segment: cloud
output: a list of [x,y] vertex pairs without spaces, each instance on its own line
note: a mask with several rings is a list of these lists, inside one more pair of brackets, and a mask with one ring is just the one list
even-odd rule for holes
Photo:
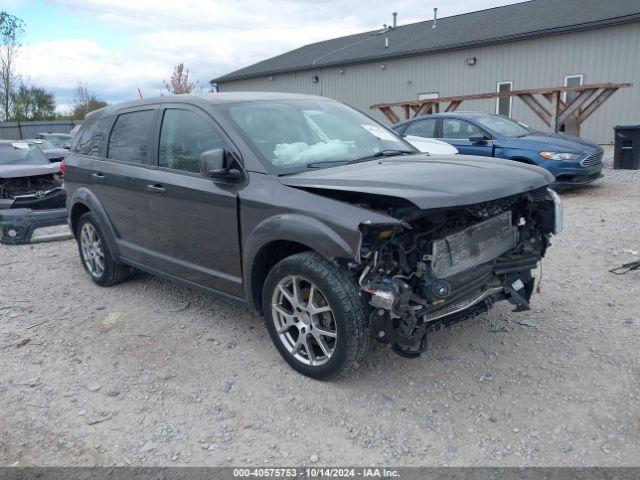
[[[193,78],[206,88],[210,79],[306,44],[381,27],[383,23],[391,23],[391,9],[398,11],[400,24],[431,18],[436,1],[398,0],[391,5],[385,0],[371,0],[366,3],[354,0],[181,0],[137,0],[48,0],[50,4],[63,8],[68,15],[74,15],[97,22],[114,35],[120,35],[130,40],[125,47],[117,42],[109,46],[88,37],[61,41],[54,39],[25,46],[22,67],[33,83],[53,89],[60,104],[71,102],[72,92],[79,81],[87,83],[92,91],[111,102],[134,98],[139,87],[146,96],[155,96],[162,90],[163,80],[168,80],[174,65],[182,60],[187,65]],[[457,0],[441,6],[440,15],[445,16],[514,2],[507,0]]]

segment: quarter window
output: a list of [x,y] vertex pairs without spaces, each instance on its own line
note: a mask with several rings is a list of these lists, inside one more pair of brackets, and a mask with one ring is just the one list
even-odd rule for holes
[[82,155],[99,156],[102,152],[103,147],[106,143],[108,136],[108,128],[113,118],[112,116],[109,116],[100,118],[88,125],[82,131],[78,133],[78,139],[74,146],[74,152]]
[[111,132],[108,148],[108,158],[113,159],[136,163],[146,163],[148,159],[150,147],[150,135],[153,125],[155,110],[145,110],[120,114]]
[[[496,100],[496,113],[504,116],[511,117],[512,97],[498,97]],[[513,89],[513,82],[510,81],[506,82],[497,82],[497,93],[507,92],[511,92]]]
[[443,138],[448,139],[468,139],[472,135],[482,133],[479,128],[466,121],[457,119],[443,119]]
[[183,171],[199,173],[199,157],[203,152],[214,149],[225,148],[226,144],[223,138],[203,115],[188,110],[174,109],[167,109],[164,114],[160,136],[159,155],[159,166]]
[[405,135],[411,135],[428,138],[434,138],[436,125],[436,120],[432,118],[411,122],[413,123],[409,124],[404,132]]

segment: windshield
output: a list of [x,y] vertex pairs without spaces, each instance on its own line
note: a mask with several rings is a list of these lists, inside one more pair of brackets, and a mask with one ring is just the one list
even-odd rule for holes
[[505,117],[496,115],[489,115],[485,116],[479,116],[474,119],[481,125],[501,136],[509,138],[514,138],[523,136],[531,133],[533,131],[528,127],[521,123]]
[[70,143],[71,136],[67,134],[49,134],[42,138],[47,140],[56,148],[62,148]]
[[30,144],[28,145],[32,145],[36,146],[42,150],[52,149],[56,148],[49,140],[43,139],[37,139],[35,140],[25,140]]
[[16,142],[15,143],[4,145],[0,145],[0,165],[23,165],[27,164],[34,165],[41,165],[50,164],[39,148],[24,143]]
[[394,133],[366,116],[351,108],[335,102],[319,100],[265,101],[229,105],[225,113],[252,147],[278,173],[291,173],[303,171],[308,168],[327,167],[372,156],[380,152],[418,153],[417,150]]

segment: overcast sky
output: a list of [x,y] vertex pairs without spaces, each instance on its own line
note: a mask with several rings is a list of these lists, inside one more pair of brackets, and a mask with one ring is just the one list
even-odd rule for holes
[[47,88],[55,93],[60,111],[64,111],[72,103],[73,91],[79,82],[86,83],[91,91],[111,103],[135,98],[138,87],[145,96],[156,96],[162,91],[163,80],[169,79],[174,65],[182,60],[187,66],[193,78],[206,88],[210,79],[306,44],[381,27],[385,23],[391,23],[392,11],[397,11],[400,24],[432,19],[433,7],[439,7],[439,18],[517,2],[517,0],[400,0],[393,2],[381,0],[109,0],[0,0],[0,8],[23,19],[26,24],[26,34],[21,54],[20,73],[30,83]]

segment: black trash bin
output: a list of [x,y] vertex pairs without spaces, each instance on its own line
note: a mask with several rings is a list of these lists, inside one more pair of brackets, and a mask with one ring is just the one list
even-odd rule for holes
[[635,170],[640,169],[640,124],[627,124],[614,127],[615,135],[614,169],[631,169]]

